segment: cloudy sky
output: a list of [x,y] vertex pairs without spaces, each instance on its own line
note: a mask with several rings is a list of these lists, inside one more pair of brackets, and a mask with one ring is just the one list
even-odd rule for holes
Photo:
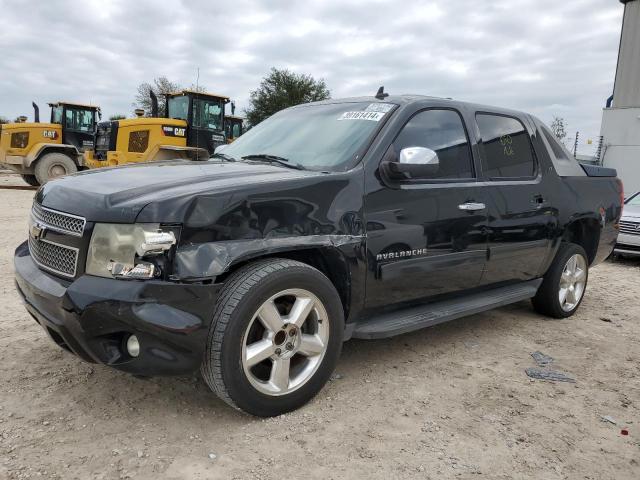
[[250,1],[51,0],[43,1],[0,0],[0,115],[12,118],[23,113],[32,116],[31,99],[45,106],[47,101],[62,100],[98,103],[105,114],[124,113],[130,115],[137,85],[162,75],[187,86],[195,82],[199,67],[201,84],[211,91],[226,94],[236,100],[240,111],[246,106],[249,94],[273,65],[324,78],[335,97],[374,94],[380,84],[389,92],[427,94],[498,105],[530,111],[549,123],[554,114],[565,118],[571,136],[578,128],[582,138],[598,136],[602,108],[607,97],[612,93],[623,7],[617,0],[433,0],[429,1],[333,0],[288,2],[283,0]]

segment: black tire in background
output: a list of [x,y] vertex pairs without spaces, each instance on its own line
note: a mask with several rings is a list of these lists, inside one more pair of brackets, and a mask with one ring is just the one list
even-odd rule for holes
[[35,176],[35,175],[22,174],[21,176],[25,182],[31,186],[40,186],[40,184],[37,180]]
[[[220,398],[233,407],[254,415],[264,417],[278,415],[299,408],[313,398],[328,380],[334,369],[341,352],[344,330],[344,313],[340,298],[334,286],[326,276],[316,269],[301,262],[285,259],[266,259],[243,267],[228,277],[216,304],[201,370],[205,382]],[[324,352],[315,371],[309,379],[290,393],[271,395],[258,390],[251,382],[243,367],[243,345],[253,320],[264,303],[278,292],[301,288],[313,294],[321,303],[327,314],[329,333]]]
[[[536,295],[532,300],[533,306],[538,313],[554,318],[565,318],[574,314],[577,310],[583,300],[587,285],[588,275],[588,258],[585,251],[581,246],[571,243],[562,243],[551,265],[543,278],[543,281]],[[584,264],[584,284],[580,297],[576,303],[567,308],[566,303],[564,309],[560,299],[561,281],[566,270],[568,262],[577,256],[582,257]]]
[[46,154],[36,161],[34,170],[37,181],[42,185],[50,180],[60,176],[72,174],[77,172],[77,166],[70,157],[62,153],[55,152]]

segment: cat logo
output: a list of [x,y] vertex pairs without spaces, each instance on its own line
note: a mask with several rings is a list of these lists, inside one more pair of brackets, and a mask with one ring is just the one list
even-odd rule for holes
[[185,137],[186,135],[186,128],[182,127],[179,127],[167,126],[166,125],[162,127],[162,131],[165,136],[180,137]]
[[43,132],[43,136],[44,138],[55,139],[53,140],[57,139],[58,136],[57,131],[53,130],[44,130]]

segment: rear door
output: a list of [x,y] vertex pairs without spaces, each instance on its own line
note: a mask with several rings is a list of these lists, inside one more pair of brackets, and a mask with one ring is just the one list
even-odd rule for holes
[[453,108],[432,108],[417,111],[406,122],[389,147],[384,158],[398,158],[404,148],[423,147],[433,150],[439,158],[438,172],[391,182],[378,170],[376,183],[366,188],[365,203],[368,267],[366,307],[375,307],[416,299],[424,299],[471,289],[478,286],[485,263],[487,251],[486,240],[487,213],[484,204],[483,188],[476,181],[475,169],[467,132],[460,113]]
[[546,178],[532,146],[532,132],[526,119],[500,113],[477,111],[475,117],[481,170],[480,175],[487,197],[489,237],[489,259],[480,284],[484,285],[532,279],[538,277],[543,263],[549,251],[554,230],[556,216],[550,208]]

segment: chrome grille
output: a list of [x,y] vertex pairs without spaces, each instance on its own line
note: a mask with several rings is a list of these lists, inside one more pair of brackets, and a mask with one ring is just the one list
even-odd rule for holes
[[28,241],[30,253],[33,260],[42,268],[51,272],[68,277],[75,277],[78,258],[78,249],[44,240],[38,240],[34,239],[30,236]]
[[619,224],[619,231],[620,233],[636,235],[640,235],[640,222],[620,221]]
[[53,210],[43,207],[38,203],[33,202],[32,214],[38,223],[52,230],[76,236],[82,236],[86,221],[83,217],[81,217]]

